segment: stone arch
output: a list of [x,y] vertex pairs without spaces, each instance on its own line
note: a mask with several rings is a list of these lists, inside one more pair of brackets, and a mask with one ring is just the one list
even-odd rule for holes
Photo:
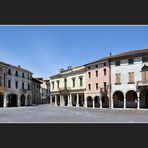
[[140,94],[140,108],[148,108],[148,89],[145,89],[141,91]]
[[124,106],[124,95],[122,91],[115,91],[113,94],[113,100],[114,108],[123,108]]
[[0,93],[0,107],[3,107],[4,99],[4,97],[2,93]]
[[99,96],[95,96],[94,99],[95,107],[100,107],[100,97]]
[[21,94],[20,101],[20,106],[25,106],[25,95],[23,94]]
[[126,107],[129,108],[137,108],[137,93],[133,90],[129,90],[128,92],[127,90],[126,97]]
[[14,93],[11,93],[7,95],[7,106],[10,107],[17,107],[18,105],[18,95]]
[[31,95],[28,95],[27,98],[27,106],[30,106],[31,104]]
[[93,98],[90,96],[88,96],[87,99],[87,107],[93,107]]
[[101,101],[102,99],[102,107],[105,108],[109,108],[109,97],[107,95],[103,95]]

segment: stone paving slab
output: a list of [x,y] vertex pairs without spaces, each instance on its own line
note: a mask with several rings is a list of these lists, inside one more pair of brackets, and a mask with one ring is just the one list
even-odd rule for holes
[[126,110],[120,109],[112,109],[114,110],[106,109],[98,109],[86,108],[82,108],[70,107],[72,108],[66,107],[55,106],[48,104],[44,105],[26,107],[6,108],[0,108],[0,123],[148,123],[148,110],[142,110],[130,109]]

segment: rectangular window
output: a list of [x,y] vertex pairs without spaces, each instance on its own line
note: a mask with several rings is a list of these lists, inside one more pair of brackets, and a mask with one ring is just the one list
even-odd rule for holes
[[52,88],[54,91],[54,82],[52,82]]
[[84,78],[80,77],[80,86],[84,85],[83,84],[83,79]]
[[30,91],[30,84],[28,84],[28,91]]
[[90,68],[91,67],[88,67],[88,71]]
[[134,59],[128,59],[128,64],[134,64]]
[[143,81],[148,81],[148,71],[143,71],[141,72],[142,80]]
[[121,75],[122,74],[118,73],[114,76],[116,76],[115,80],[117,81],[114,83],[119,84],[121,84]]
[[75,87],[75,78],[72,78],[73,83],[73,87]]
[[29,81],[29,75],[28,73],[27,78]]
[[19,77],[18,76],[18,71],[16,71],[15,74],[15,76]]
[[24,73],[22,73],[22,78],[24,78]]
[[22,89],[24,89],[24,82],[22,82]]
[[89,78],[91,78],[91,72],[88,72]]
[[15,84],[15,88],[18,89],[18,81],[16,81]]
[[91,90],[91,84],[88,84],[88,89]]
[[106,82],[104,82],[104,89],[106,89]]
[[130,72],[128,73],[129,83],[134,83],[134,72]]
[[116,61],[115,64],[116,66],[120,66],[120,61]]
[[8,88],[11,88],[11,80],[8,80]]
[[98,77],[98,69],[96,72],[96,77]]
[[104,69],[104,77],[106,74],[106,69]]
[[8,74],[11,75],[11,69],[8,69]]
[[98,90],[98,83],[96,83],[96,90]]
[[95,68],[98,68],[98,65],[95,65]]
[[142,62],[148,62],[148,57],[142,57]]
[[105,66],[106,66],[106,63],[102,64]]
[[59,89],[59,81],[57,81],[57,89]]

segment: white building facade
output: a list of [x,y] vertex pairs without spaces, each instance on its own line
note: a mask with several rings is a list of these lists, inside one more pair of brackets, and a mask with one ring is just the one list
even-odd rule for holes
[[54,103],[55,105],[62,106],[70,106],[83,107],[87,105],[87,103],[85,99],[85,91],[86,87],[85,80],[85,67],[83,66],[79,66],[81,67],[69,68],[66,70],[60,70],[62,71],[58,74],[54,76],[50,77],[50,83],[51,103]]
[[110,62],[111,60],[111,66],[110,64],[111,72],[111,108],[125,108],[123,109],[130,108],[138,108],[136,109],[144,108],[148,108],[148,49],[143,49],[145,50],[141,50],[130,52],[125,53],[111,57]]
[[11,107],[24,106],[28,106],[32,104],[32,94],[31,90],[32,80],[32,72],[29,71],[20,67],[21,66],[14,66],[6,63],[0,62],[0,106],[3,107]]

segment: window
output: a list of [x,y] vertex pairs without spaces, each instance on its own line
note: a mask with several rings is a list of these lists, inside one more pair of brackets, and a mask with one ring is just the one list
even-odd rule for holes
[[106,75],[106,69],[102,70],[104,71],[104,75]]
[[2,86],[2,77],[0,75],[0,86]]
[[115,64],[116,66],[120,66],[120,61],[116,61]]
[[91,67],[88,67],[88,71],[90,68]]
[[8,80],[8,88],[11,88],[11,80]]
[[28,84],[28,91],[30,91],[30,84]]
[[91,84],[88,84],[88,89],[91,90]]
[[3,70],[2,66],[1,68],[0,66],[0,72],[4,71]]
[[18,76],[18,71],[16,71],[15,74],[15,76]]
[[98,83],[96,83],[96,90],[98,90]]
[[98,65],[95,65],[96,68],[98,68]]
[[22,78],[24,78],[24,73],[22,73]]
[[24,82],[22,82],[22,89],[24,89]]
[[83,77],[80,77],[80,86],[84,85],[83,84]]
[[11,69],[8,69],[8,74],[11,75]]
[[91,78],[91,72],[88,72],[89,78]]
[[73,87],[75,87],[75,78],[72,78],[73,83]]
[[148,66],[144,65],[141,71],[142,82],[143,81],[148,81]]
[[29,81],[29,75],[28,73],[27,78]]
[[122,74],[118,73],[114,76],[116,76],[115,80],[116,80],[115,84],[121,84],[121,75]]
[[106,89],[106,82],[104,82],[104,89]]
[[142,62],[148,62],[148,57],[142,57]]
[[98,69],[96,72],[96,77],[98,77]]
[[102,64],[105,66],[106,66],[106,63]]
[[134,59],[128,59],[128,64],[133,64],[134,63]]
[[59,81],[57,81],[57,89],[59,89]]
[[129,72],[128,74],[129,82],[127,83],[133,83],[134,81],[134,72]]
[[64,79],[64,85],[66,89],[67,87],[67,79]]
[[15,84],[15,88],[18,89],[18,81],[16,81]]
[[52,82],[52,88],[54,91],[54,82]]

